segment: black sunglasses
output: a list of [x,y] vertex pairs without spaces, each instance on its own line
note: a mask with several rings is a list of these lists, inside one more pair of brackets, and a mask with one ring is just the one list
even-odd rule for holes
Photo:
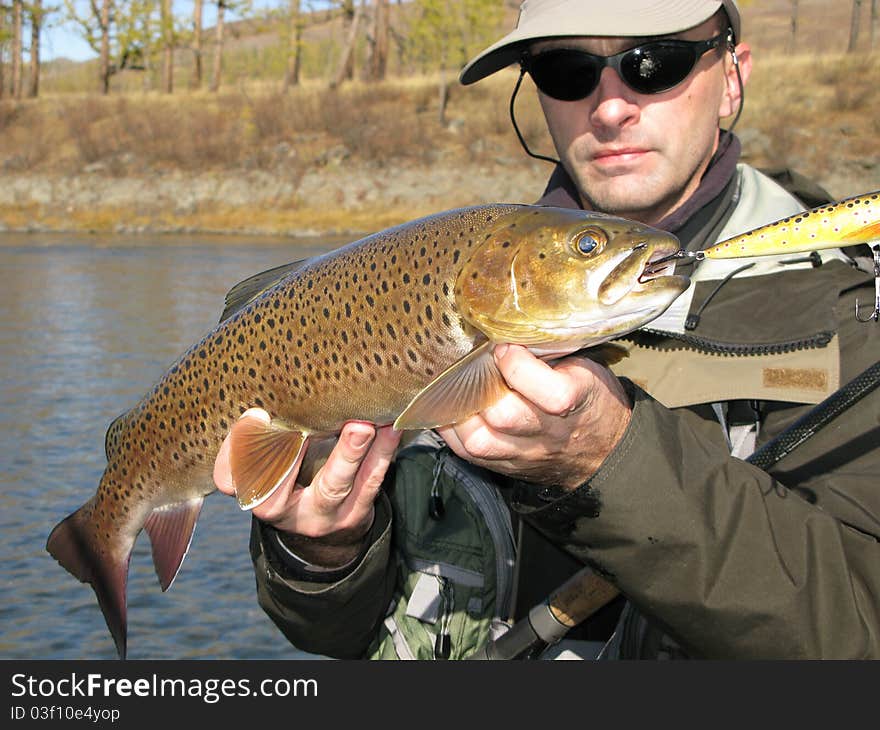
[[728,32],[706,40],[692,41],[672,39],[649,42],[610,56],[595,55],[579,49],[567,48],[550,49],[533,55],[525,54],[521,60],[522,69],[529,73],[539,90],[546,95],[561,101],[574,101],[586,98],[597,88],[604,67],[613,68],[628,87],[641,94],[655,94],[671,89],[684,81],[704,54],[725,42],[730,36]]

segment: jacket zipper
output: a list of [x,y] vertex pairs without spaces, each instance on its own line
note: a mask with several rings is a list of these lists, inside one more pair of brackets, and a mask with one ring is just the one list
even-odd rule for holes
[[[798,339],[765,344],[748,344],[732,343],[713,340],[685,333],[679,333],[650,328],[642,328],[637,332],[673,339],[683,343],[691,348],[711,353],[739,356],[780,354],[805,349],[826,347],[833,337],[835,333],[827,331],[821,331],[808,337]],[[638,337],[630,335],[621,339],[641,344]]]

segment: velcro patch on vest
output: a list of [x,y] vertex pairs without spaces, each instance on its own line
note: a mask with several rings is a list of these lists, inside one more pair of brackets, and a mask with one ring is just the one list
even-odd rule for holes
[[816,368],[790,368],[766,367],[763,371],[763,384],[769,388],[794,388],[819,391],[825,393],[828,389],[828,374],[827,370]]
[[839,341],[836,335],[826,347],[766,355],[721,355],[685,348],[660,351],[633,344],[625,358],[611,368],[616,375],[626,377],[666,406],[671,408],[732,400],[775,400],[794,403],[818,404],[840,386]]

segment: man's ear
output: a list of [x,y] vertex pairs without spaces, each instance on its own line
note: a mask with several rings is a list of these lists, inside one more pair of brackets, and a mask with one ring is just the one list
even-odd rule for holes
[[752,68],[752,59],[750,47],[745,43],[738,43],[731,52],[726,55],[724,62],[724,67],[726,87],[719,110],[719,118],[724,118],[732,116],[739,110],[742,99],[740,84],[737,73],[737,66],[742,80],[743,87],[747,84]]

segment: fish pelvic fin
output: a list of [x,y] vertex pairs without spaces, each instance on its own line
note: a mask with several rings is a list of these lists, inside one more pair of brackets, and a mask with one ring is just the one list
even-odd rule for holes
[[124,659],[126,655],[127,629],[126,586],[132,543],[117,550],[110,540],[102,541],[104,534],[97,530],[91,518],[93,508],[90,502],[67,517],[54,528],[48,537],[46,549],[63,567],[81,582],[90,584],[95,592],[98,603],[115,644],[119,658]]
[[269,498],[300,463],[305,453],[308,435],[279,421],[269,419],[257,412],[246,411],[230,430],[230,442],[229,457],[233,483],[241,510],[250,510]]
[[395,421],[394,426],[397,430],[416,429],[428,429],[452,424],[473,414],[498,401],[509,389],[495,363],[492,352],[495,342],[485,342],[449,368],[417,394]]
[[188,551],[203,502],[203,496],[194,499],[161,507],[153,510],[145,522],[144,527],[151,541],[153,562],[162,591],[166,591],[172,584]]

